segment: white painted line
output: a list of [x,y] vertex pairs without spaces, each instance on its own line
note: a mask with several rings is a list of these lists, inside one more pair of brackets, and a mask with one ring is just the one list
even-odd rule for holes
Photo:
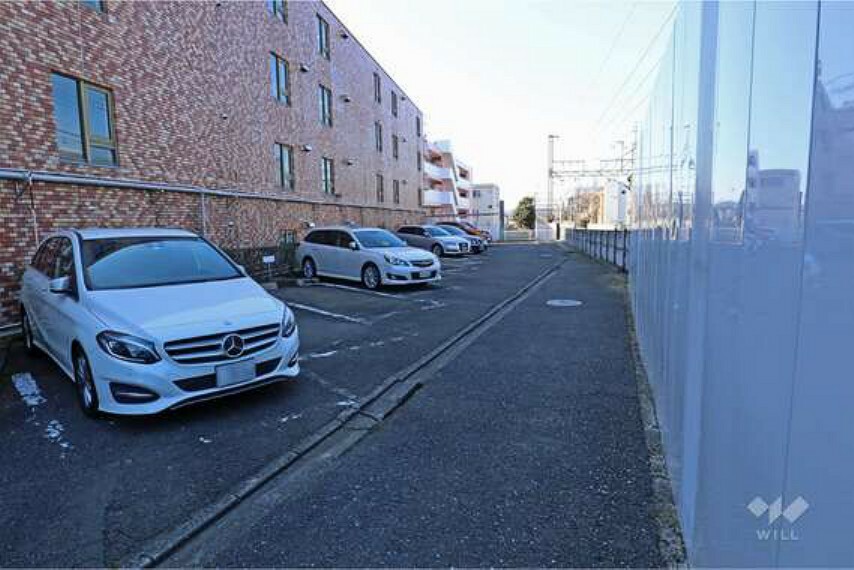
[[330,357],[334,355],[339,351],[335,350],[331,350],[331,351],[319,353],[312,353],[307,355],[302,359],[317,359],[326,358]]
[[553,299],[546,302],[547,306],[558,307],[576,307],[582,305],[581,301],[570,299]]
[[50,420],[45,428],[45,432],[44,437],[50,441],[59,445],[62,449],[67,450],[74,447],[64,437],[64,427],[60,421],[53,419],[55,420]]
[[333,283],[322,282],[313,285],[318,286],[338,289],[373,295],[381,297],[391,298],[400,300],[404,298],[394,294],[377,291]]
[[369,324],[365,319],[344,315],[323,310],[312,306],[291,302],[289,300],[288,305],[294,308],[337,319],[359,324]]
[[12,381],[16,389],[21,397],[28,406],[33,407],[44,403],[46,400],[41,393],[37,383],[30,373],[18,373],[12,375]]

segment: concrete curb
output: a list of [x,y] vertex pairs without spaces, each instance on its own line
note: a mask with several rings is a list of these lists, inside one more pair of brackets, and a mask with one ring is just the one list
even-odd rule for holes
[[643,361],[634,323],[633,313],[625,273],[619,273],[622,277],[622,293],[629,334],[629,346],[635,372],[641,415],[649,458],[649,465],[652,482],[653,503],[650,507],[650,511],[656,524],[658,533],[658,548],[663,564],[669,568],[688,568],[688,563],[678,511],[674,501],[672,487],[652,390]]
[[[281,474],[297,461],[305,457],[332,436],[342,430],[351,431],[344,436],[348,442],[338,453],[357,443],[371,428],[365,428],[364,417],[378,424],[409,399],[422,385],[412,377],[454,347],[463,339],[474,332],[507,307],[511,305],[553,272],[557,271],[567,260],[561,260],[539,274],[512,295],[495,305],[479,318],[464,327],[412,364],[386,378],[382,383],[354,406],[344,411],[286,452],[240,483],[218,500],[192,514],[189,519],[172,530],[162,533],[144,545],[140,551],[125,557],[119,566],[123,568],[147,568],[157,565],[194,537],[210,526],[273,478]],[[352,431],[360,431],[361,436],[352,437]]]

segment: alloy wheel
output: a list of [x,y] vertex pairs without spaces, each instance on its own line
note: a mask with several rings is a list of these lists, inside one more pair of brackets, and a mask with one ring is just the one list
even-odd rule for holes
[[89,416],[93,416],[97,415],[98,409],[98,400],[97,393],[88,360],[84,354],[80,353],[75,356],[74,363],[75,386],[77,393],[79,403],[84,413]]
[[363,271],[363,283],[367,289],[375,289],[379,286],[380,282],[380,276],[379,271],[377,267],[373,265],[368,265]]
[[314,263],[312,259],[306,259],[303,263],[303,273],[306,279],[313,279],[316,275],[316,269]]

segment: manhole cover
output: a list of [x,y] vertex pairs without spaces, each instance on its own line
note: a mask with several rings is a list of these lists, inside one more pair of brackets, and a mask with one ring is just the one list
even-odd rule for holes
[[570,299],[554,299],[547,301],[547,306],[558,307],[576,307],[582,305],[581,301]]

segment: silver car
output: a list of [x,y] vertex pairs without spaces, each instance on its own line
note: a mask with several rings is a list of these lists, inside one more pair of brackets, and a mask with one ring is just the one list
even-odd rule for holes
[[396,234],[410,246],[430,251],[438,257],[445,256],[456,256],[470,253],[470,245],[468,240],[451,234],[443,228],[431,225],[412,225],[399,227]]

